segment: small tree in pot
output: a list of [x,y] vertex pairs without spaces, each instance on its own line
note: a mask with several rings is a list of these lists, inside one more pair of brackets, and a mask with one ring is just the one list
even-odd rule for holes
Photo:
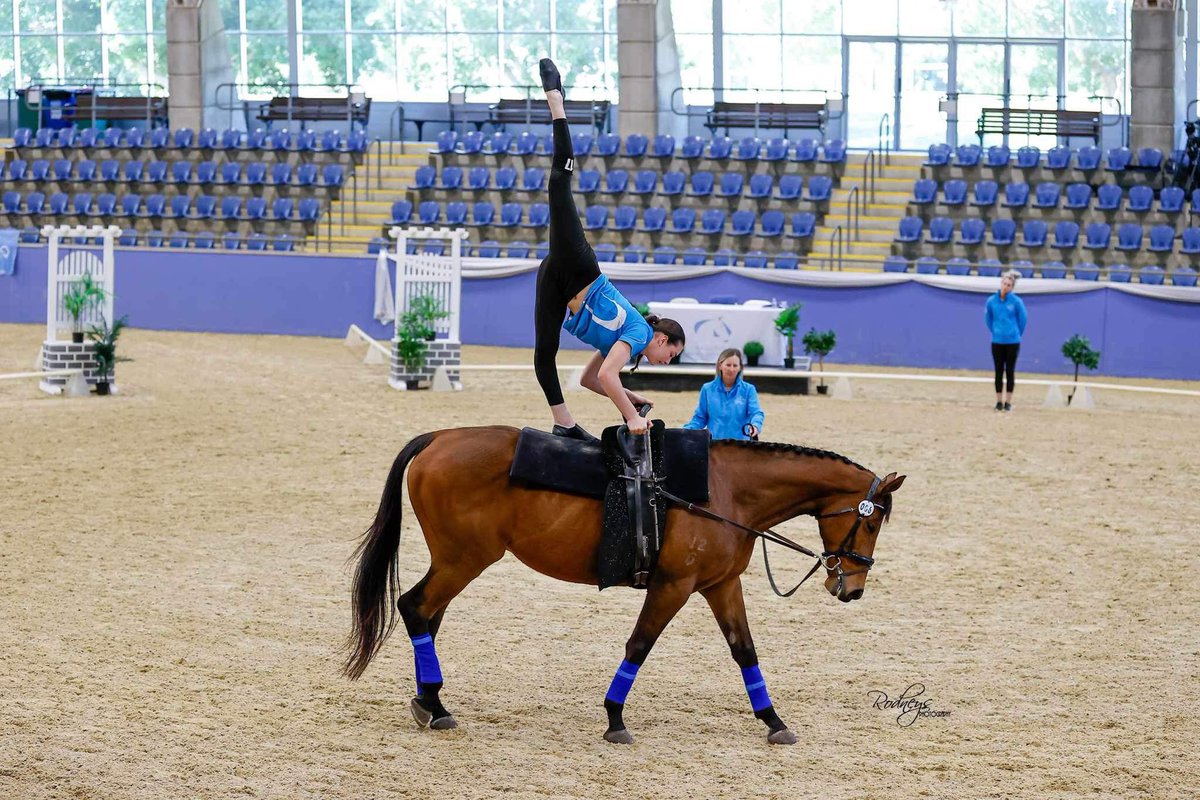
[[758,366],[759,359],[765,351],[764,345],[757,341],[751,340],[744,344],[743,351],[746,357],[748,366]]
[[1066,400],[1069,406],[1076,392],[1080,365],[1092,370],[1097,370],[1101,353],[1091,349],[1090,342],[1086,337],[1076,334],[1069,338],[1063,345],[1061,350],[1064,356],[1074,363],[1074,383],[1070,394]]
[[[399,316],[397,330],[397,355],[404,365],[406,371],[410,374],[416,374],[424,367],[426,354],[428,347],[427,342],[428,338],[426,334],[430,330],[423,322],[421,317],[415,311],[408,311]],[[416,388],[416,380],[409,380],[409,388]]]
[[828,389],[823,380],[823,360],[836,345],[836,333],[832,330],[818,332],[815,328],[811,328],[803,337],[802,341],[806,354],[818,356],[819,369],[822,374],[817,390],[819,394],[826,394]]
[[117,319],[110,326],[102,314],[100,325],[94,326],[88,331],[88,336],[94,347],[94,357],[97,364],[96,377],[96,394],[108,396],[110,388],[110,378],[117,362],[130,361],[131,359],[116,356],[116,345],[121,332],[127,325],[127,315]]
[[84,272],[78,279],[72,282],[64,293],[61,301],[64,308],[73,319],[72,342],[77,344],[84,342],[84,331],[82,325],[82,317],[87,310],[103,302],[106,296],[104,289],[95,283],[90,272]]
[[787,348],[783,366],[788,369],[794,368],[794,337],[798,327],[801,304],[797,303],[784,309],[779,313],[774,321],[775,329],[787,339]]

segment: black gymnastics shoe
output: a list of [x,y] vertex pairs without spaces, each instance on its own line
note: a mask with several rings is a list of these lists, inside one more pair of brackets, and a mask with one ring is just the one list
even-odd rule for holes
[[554,435],[586,442],[599,443],[599,439],[585,430],[577,424],[569,428],[556,424],[554,424],[552,431]]
[[565,97],[560,74],[552,60],[548,58],[544,58],[539,61],[539,68],[541,80],[544,91],[548,92],[552,90],[557,90]]

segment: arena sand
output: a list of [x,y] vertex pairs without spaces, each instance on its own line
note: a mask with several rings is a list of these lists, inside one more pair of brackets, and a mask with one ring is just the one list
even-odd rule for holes
[[[439,642],[448,704],[463,727],[442,735],[416,729],[406,708],[412,692],[412,648],[396,635],[359,683],[340,678],[340,644],[349,627],[347,558],[374,513],[390,462],[410,436],[431,429],[479,424],[544,425],[548,418],[530,373],[474,374],[461,394],[398,393],[339,340],[129,331],[118,397],[72,400],[42,396],[31,381],[0,383],[0,689],[0,798],[37,799],[544,797],[913,798],[1195,797],[1200,794],[1195,696],[1200,648],[1197,495],[1200,401],[1100,392],[1095,413],[1042,411],[1040,390],[1018,388],[1016,412],[995,415],[987,387],[859,383],[855,402],[765,395],[768,438],[836,450],[878,471],[907,473],[862,601],[843,606],[813,584],[786,602],[772,596],[757,558],[744,578],[752,629],[773,701],[801,740],[796,747],[769,747],[710,613],[698,597],[671,624],[641,671],[625,715],[637,742],[628,748],[604,743],[601,701],[641,604],[639,593],[554,583],[506,557],[451,604]],[[37,326],[0,326],[0,372],[28,370],[43,333]],[[874,690],[896,698],[915,683],[942,716],[901,725],[897,712],[873,708]],[[403,582],[411,586],[428,563],[424,543],[409,513],[402,545]],[[603,398],[571,395],[582,421],[596,431],[613,419]],[[656,394],[658,415],[678,425],[691,413],[693,395]],[[527,351],[468,347],[469,363],[527,362]],[[781,530],[815,544],[815,523],[801,518]],[[797,578],[806,564],[780,551],[772,566]]]

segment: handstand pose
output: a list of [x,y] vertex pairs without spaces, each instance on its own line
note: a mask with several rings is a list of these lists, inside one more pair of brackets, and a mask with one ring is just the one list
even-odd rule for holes
[[549,183],[549,253],[538,269],[535,306],[535,374],[554,415],[554,434],[585,440],[596,439],[576,424],[562,396],[555,360],[559,345],[559,326],[597,350],[585,369],[580,383],[586,388],[610,398],[633,433],[644,433],[650,424],[633,407],[649,401],[622,386],[619,371],[633,356],[644,357],[652,364],[667,364],[683,350],[686,339],[682,327],[673,320],[642,316],[600,271],[594,252],[587,241],[572,197],[571,176],[574,168],[572,143],[564,109],[564,99],[560,74],[551,59],[542,59],[539,66],[542,83],[551,113],[553,132],[553,160]]

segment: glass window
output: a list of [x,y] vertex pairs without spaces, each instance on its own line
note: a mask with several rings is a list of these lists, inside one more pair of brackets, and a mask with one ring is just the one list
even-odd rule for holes
[[904,0],[900,7],[899,27],[901,36],[949,36],[951,27],[950,4],[942,0]]
[[347,82],[346,64],[346,47],[345,36],[341,34],[310,34],[300,36],[299,73],[299,83],[310,85],[304,87],[303,94],[341,94],[334,88],[325,93],[320,87],[325,84],[338,84]]
[[687,34],[675,36],[680,66],[683,98],[678,104],[701,105],[711,105],[714,98],[711,89],[714,82],[713,49],[713,36],[709,34]]
[[[560,31],[601,31],[603,27],[603,0],[575,0],[569,3],[560,1],[556,4],[555,13],[555,28]],[[708,11],[711,17],[711,5]]]
[[[241,30],[240,4],[240,0],[221,0],[220,6],[224,28],[227,33]],[[136,5],[139,0],[117,0],[117,2],[127,2]],[[110,8],[112,4],[110,1]]]
[[108,0],[104,8],[103,31],[108,32],[143,32],[147,30],[146,13],[146,0]]
[[21,44],[20,50],[21,70],[23,80],[27,82],[37,79],[56,81],[59,77],[56,36],[22,36],[20,40]]
[[1066,0],[1066,23],[1068,36],[1087,38],[1122,38],[1126,36],[1130,11],[1127,0]]
[[461,85],[478,87],[466,91],[472,101],[495,101],[502,93],[498,91],[487,92],[483,87],[488,86],[496,86],[499,82],[499,49],[498,36],[495,32],[488,34],[452,34],[447,37],[450,67],[449,76],[449,86]]
[[723,4],[722,22],[725,33],[751,33],[778,34],[781,28],[779,0],[739,0],[735,3]]
[[460,0],[447,7],[447,20],[446,27],[448,31],[494,31],[498,29],[498,3],[494,0]]
[[1009,5],[1008,20],[1008,31],[1010,36],[1034,38],[1061,38],[1063,33],[1063,7],[1062,0],[1008,0]]
[[[804,90],[822,90],[840,95],[842,88],[842,37],[828,36],[784,36],[782,44],[783,73],[786,87]],[[823,96],[817,95],[807,96],[802,92],[789,92],[786,98],[787,102],[822,102]]]
[[724,73],[722,85],[726,90],[723,99],[734,102],[759,100],[765,102],[780,102],[779,91],[782,71],[781,58],[781,37],[765,35],[734,35],[724,37]]
[[[607,15],[606,31],[616,33],[617,29],[617,4],[618,0],[605,0]],[[711,28],[711,6],[708,11],[710,18],[710,30]],[[614,49],[612,52],[615,53]]]
[[408,31],[416,31],[431,32],[444,30],[446,18],[446,0],[400,0],[400,17],[401,29]]
[[[166,28],[165,20],[167,3],[156,0],[150,0],[151,6],[151,30],[165,34]],[[286,10],[283,17],[286,19]]]
[[445,102],[447,98],[446,65],[446,37],[442,35],[402,35],[397,38],[400,97],[404,100]]
[[369,97],[385,100],[397,100],[395,36],[390,34],[355,34],[350,36],[351,56],[351,82],[362,88]]
[[299,5],[299,13],[298,26],[301,31],[339,32],[345,30],[345,8],[342,0],[308,0]]
[[579,99],[605,98],[605,83],[606,79],[604,49],[604,36],[600,34],[561,34],[556,37],[555,59],[558,66],[565,71],[567,83],[574,89],[568,94]]
[[[271,87],[287,83],[289,72],[289,55],[286,36],[274,35],[246,35],[246,59],[245,70],[247,83],[267,87]],[[273,91],[255,93],[275,94]]]
[[[148,38],[144,35],[122,35],[105,35],[104,43],[108,56],[109,81],[114,84],[141,84],[147,82]],[[131,85],[117,94],[137,94]]]
[[[1126,63],[1126,43],[1122,41],[1068,41],[1066,45],[1066,103],[1068,108],[1083,110],[1096,108],[1099,101],[1088,99],[1094,95],[1118,98],[1128,114],[1125,89]],[[1116,113],[1115,104],[1109,102],[1104,104],[1104,112],[1108,114]]]
[[350,26],[352,30],[371,30],[390,31],[394,30],[396,22],[394,0],[347,0],[350,8]]
[[[56,33],[56,22],[54,13],[45,13],[45,9],[42,3],[25,1],[18,4],[20,29],[22,34],[33,33]],[[24,41],[22,41],[22,50],[24,50]]]
[[67,33],[94,33],[100,30],[100,5],[99,0],[62,0],[62,30]]
[[808,34],[819,33],[837,34],[841,32],[842,14],[842,5],[840,0],[808,0],[804,2],[784,2],[782,29],[784,33]]
[[65,78],[85,80],[102,75],[101,46],[101,37],[97,36],[63,36],[64,66]]
[[16,65],[14,57],[14,40],[12,36],[0,36],[0,74],[11,76],[14,83],[16,79]]
[[150,87],[153,93],[167,93],[169,85],[166,35],[152,35],[151,40],[152,49],[148,72],[149,82],[158,85]]
[[[0,36],[5,36],[10,35],[14,32],[12,8],[11,2],[0,2]],[[0,70],[0,74],[11,74],[11,69],[9,70]],[[11,48],[13,42],[9,41],[9,47]]]
[[246,30],[255,31],[287,31],[287,5],[277,0],[245,0],[246,18]]
[[847,9],[843,19],[843,32],[847,35],[884,35],[891,36],[896,34],[898,19],[897,0],[857,0]]
[[[538,60],[550,51],[549,34],[527,34],[509,33],[502,36],[502,50],[504,59],[501,83],[510,86],[540,85],[537,69]],[[506,90],[506,96],[524,96],[520,93],[514,94],[512,88]],[[575,79],[569,73],[565,85],[572,85]]]
[[504,29],[508,31],[520,31],[524,32],[549,31],[550,25],[550,5],[549,0],[503,0],[503,21]]
[[[1004,87],[1004,44],[968,44],[960,43],[957,48],[956,74],[958,97],[957,124],[957,141],[961,143],[976,141],[976,131],[982,108],[1001,106]],[[984,144],[1000,144],[1000,136],[995,136]]]
[[961,36],[1004,36],[1006,31],[1006,11],[1004,2],[991,3],[977,2],[957,2],[952,7],[952,21],[955,34]]
[[713,30],[711,2],[687,2],[687,0],[672,0],[672,22],[675,33],[712,34]]
[[902,43],[901,56],[900,147],[905,148],[920,148],[932,142],[944,141],[947,131],[946,121],[938,109],[938,104],[948,90],[948,66],[949,46],[945,43],[906,43]]

